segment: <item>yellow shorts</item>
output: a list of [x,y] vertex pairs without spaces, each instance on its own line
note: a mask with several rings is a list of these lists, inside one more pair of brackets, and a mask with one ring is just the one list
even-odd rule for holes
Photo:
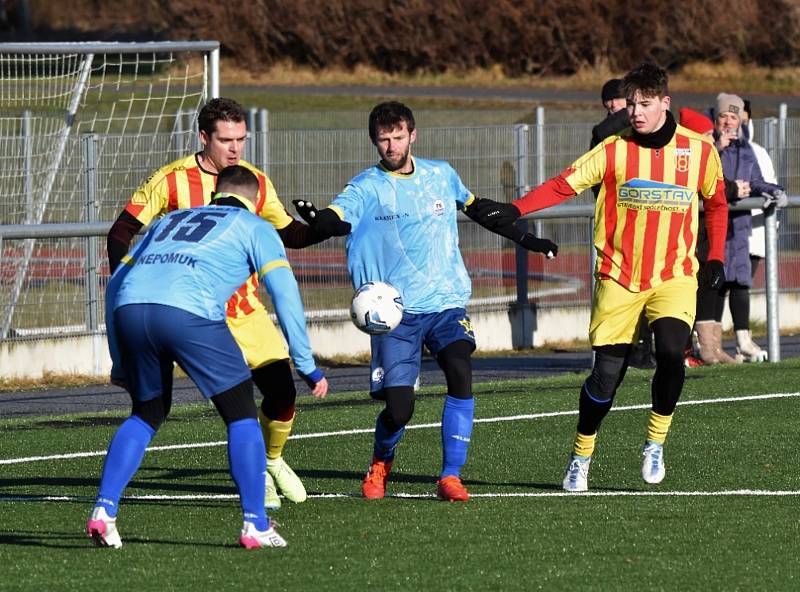
[[649,325],[661,318],[675,318],[686,322],[689,327],[693,326],[695,316],[697,283],[695,277],[679,276],[666,281],[651,289],[639,292],[631,292],[610,279],[596,281],[594,293],[594,301],[591,316],[589,335],[591,345],[596,346],[631,343],[635,343],[641,311],[645,312]]
[[243,353],[247,363],[251,369],[257,368],[276,361],[290,358],[283,336],[270,319],[266,311],[262,308],[246,316],[239,318],[227,317],[227,324],[232,334]]

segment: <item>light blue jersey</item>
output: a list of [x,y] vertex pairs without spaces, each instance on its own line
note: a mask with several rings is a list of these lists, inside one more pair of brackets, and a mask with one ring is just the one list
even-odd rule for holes
[[[254,272],[263,280],[272,298],[276,313],[287,339],[291,356],[299,372],[310,376],[316,369],[307,335],[303,307],[296,281],[289,265],[282,242],[272,225],[243,208],[214,205],[171,212],[153,226],[113,274],[107,289],[107,311],[131,304],[160,304],[175,307],[212,321],[225,321],[227,300]],[[113,330],[111,326],[108,331],[112,360],[116,356]],[[107,312],[107,324],[113,319]]]
[[367,169],[351,180],[329,206],[345,221],[351,223],[352,229],[346,243],[348,268],[355,289],[367,281],[383,281],[395,286],[402,295],[405,311],[414,314],[431,313],[453,308],[464,308],[471,295],[471,283],[459,249],[456,212],[473,196],[447,162],[413,158],[414,170],[411,174],[392,173],[378,164]]

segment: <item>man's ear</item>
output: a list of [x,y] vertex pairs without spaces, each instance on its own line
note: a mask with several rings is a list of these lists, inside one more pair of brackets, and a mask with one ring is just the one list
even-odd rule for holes
[[204,147],[209,143],[210,139],[206,132],[202,130],[200,130],[198,136],[201,143]]
[[410,138],[409,142],[410,144],[415,142],[417,134],[417,132],[416,127],[410,134]]

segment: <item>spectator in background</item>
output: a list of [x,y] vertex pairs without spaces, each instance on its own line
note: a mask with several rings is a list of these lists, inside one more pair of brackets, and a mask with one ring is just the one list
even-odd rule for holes
[[[746,352],[741,352],[751,360],[764,359],[751,345],[749,325],[749,290],[752,284],[752,277],[749,253],[749,241],[752,229],[750,211],[729,211],[729,221],[725,247],[725,282],[721,289],[716,290],[703,287],[699,290],[696,328],[700,342],[701,357],[705,363],[723,363],[740,362],[743,358],[732,358],[722,351],[722,317],[726,294],[730,299],[730,308],[735,332],[741,333]],[[733,203],[750,196],[767,196],[766,204],[770,206],[773,202],[782,207],[786,202],[786,194],[779,185],[764,181],[754,151],[742,133],[741,123],[744,112],[744,101],[736,95],[720,93],[717,98],[716,120],[713,136],[722,163],[728,203]],[[701,235],[698,247],[698,258],[703,261],[707,247]]]
[[[679,120],[681,125],[693,131],[708,137],[712,138],[714,127],[712,120],[705,115],[690,108],[683,108],[679,110]],[[688,367],[697,367],[705,364],[702,357],[702,352],[698,346],[696,353],[691,337],[687,344],[684,356],[684,364]],[[723,351],[714,351],[707,346],[704,353],[708,356],[715,355],[718,361],[720,356],[725,355]],[[700,212],[699,217],[701,229],[704,225],[704,213]],[[700,261],[701,268],[705,263],[704,259]],[[695,329],[694,334],[698,335]]]
[[603,86],[601,90],[601,99],[603,106],[607,112],[606,118],[592,129],[592,136],[590,148],[594,148],[598,144],[606,138],[619,132],[631,126],[629,120],[626,108],[626,100],[623,95],[621,79],[610,79]]
[[[778,184],[778,182],[773,163],[766,149],[754,141],[754,131],[751,119],[752,117],[751,104],[749,100],[744,99],[744,110],[742,116],[742,130],[756,156],[757,161],[763,177],[767,183]],[[766,252],[765,243],[765,218],[763,209],[751,209],[751,216],[752,231],[749,242],[749,250],[751,266],[751,275],[754,279],[759,264],[765,257]],[[766,359],[766,353],[753,341],[750,331],[736,331],[737,343],[737,354],[754,359]]]
[[[601,89],[601,101],[608,115],[602,122],[593,127],[590,148],[593,148],[607,138],[620,132],[630,127],[629,115],[626,108],[626,99],[623,92],[622,79],[615,78],[607,81]],[[655,367],[655,360],[653,355],[652,332],[646,319],[643,314],[639,326],[639,334],[631,352],[630,365],[637,368],[650,369]],[[591,188],[596,199],[600,190],[599,183]]]

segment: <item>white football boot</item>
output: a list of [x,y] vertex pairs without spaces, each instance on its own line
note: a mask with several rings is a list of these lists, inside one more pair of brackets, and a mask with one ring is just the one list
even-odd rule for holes
[[569,464],[565,472],[562,484],[563,490],[571,492],[583,492],[588,491],[588,473],[591,460],[591,457],[581,457],[571,453]]
[[87,523],[87,535],[92,539],[96,546],[101,547],[121,548],[122,544],[121,538],[116,527],[116,518],[109,517],[105,508],[101,506],[97,506],[93,510]]
[[665,476],[665,468],[663,456],[663,445],[657,442],[647,441],[642,452],[643,458],[642,468],[641,472],[643,480],[649,484],[657,484],[662,482]]
[[240,546],[250,549],[269,547],[283,547],[287,546],[287,541],[274,529],[274,524],[270,520],[269,528],[265,531],[259,531],[252,522],[244,521],[239,540]]

